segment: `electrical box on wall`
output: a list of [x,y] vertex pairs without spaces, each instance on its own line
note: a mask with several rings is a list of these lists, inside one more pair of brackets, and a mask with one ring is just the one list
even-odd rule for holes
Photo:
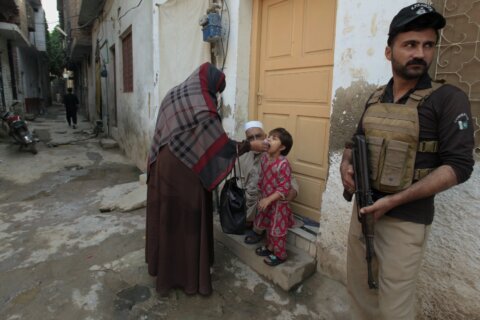
[[204,16],[200,20],[200,24],[203,28],[202,27],[203,37],[203,41],[208,42],[214,42],[218,41],[221,37],[222,28],[221,23],[221,15],[217,12],[211,12]]

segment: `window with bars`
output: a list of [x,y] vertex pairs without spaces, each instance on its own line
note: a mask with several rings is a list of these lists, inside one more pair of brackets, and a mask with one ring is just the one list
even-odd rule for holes
[[466,93],[470,100],[473,120],[475,139],[475,145],[480,156],[480,84],[478,74],[480,70],[480,61],[478,53],[480,46],[480,21],[478,13],[480,6],[480,0],[432,0],[433,3],[438,11],[443,14],[447,21],[447,25],[442,31],[437,52],[437,60],[433,72],[434,78],[444,79],[449,83],[458,87]]
[[123,62],[122,60],[123,68],[123,86],[124,92],[133,92],[133,65],[132,42],[132,33],[130,32],[122,38],[122,54]]

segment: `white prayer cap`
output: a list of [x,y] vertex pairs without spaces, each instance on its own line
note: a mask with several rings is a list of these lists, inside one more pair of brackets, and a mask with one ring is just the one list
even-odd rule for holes
[[246,125],[244,126],[245,130],[246,131],[251,128],[258,128],[263,129],[263,125],[262,122],[258,121],[250,121],[244,124]]

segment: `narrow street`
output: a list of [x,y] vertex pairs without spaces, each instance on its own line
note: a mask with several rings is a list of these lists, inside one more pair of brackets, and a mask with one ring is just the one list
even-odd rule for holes
[[342,284],[315,274],[304,283],[288,293],[283,291],[258,275],[234,256],[220,243],[215,243],[215,263],[213,269],[213,282],[214,292],[211,297],[187,296],[181,291],[172,290],[168,297],[159,297],[155,291],[153,278],[148,275],[144,258],[145,208],[127,212],[100,212],[99,205],[104,189],[120,184],[138,181],[140,172],[118,149],[101,149],[99,138],[93,137],[91,124],[80,115],[78,128],[74,130],[67,126],[63,106],[50,106],[45,114],[29,123],[30,129],[35,130],[40,139],[37,156],[18,149],[2,131],[0,138],[0,318],[10,320],[25,319],[253,319],[260,316],[264,319],[349,319],[346,289]]

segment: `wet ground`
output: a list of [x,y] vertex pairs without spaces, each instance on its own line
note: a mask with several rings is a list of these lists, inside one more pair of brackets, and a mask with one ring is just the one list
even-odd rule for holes
[[129,212],[99,212],[100,190],[119,184],[138,180],[139,170],[117,149],[103,150],[91,133],[92,129],[88,121],[80,121],[77,130],[69,128],[64,120],[65,114],[60,106],[47,108],[47,113],[29,124],[40,137],[37,155],[22,151],[0,132],[0,318],[9,320],[24,319],[250,319],[258,317],[265,319],[349,319],[346,290],[342,284],[316,274],[290,292],[285,292],[258,275],[238,259],[220,243],[215,244],[215,263],[213,269],[213,293],[211,297],[187,296],[181,291],[172,289],[168,297],[159,297],[154,290],[154,279],[148,276],[144,259],[144,238],[145,208]]

